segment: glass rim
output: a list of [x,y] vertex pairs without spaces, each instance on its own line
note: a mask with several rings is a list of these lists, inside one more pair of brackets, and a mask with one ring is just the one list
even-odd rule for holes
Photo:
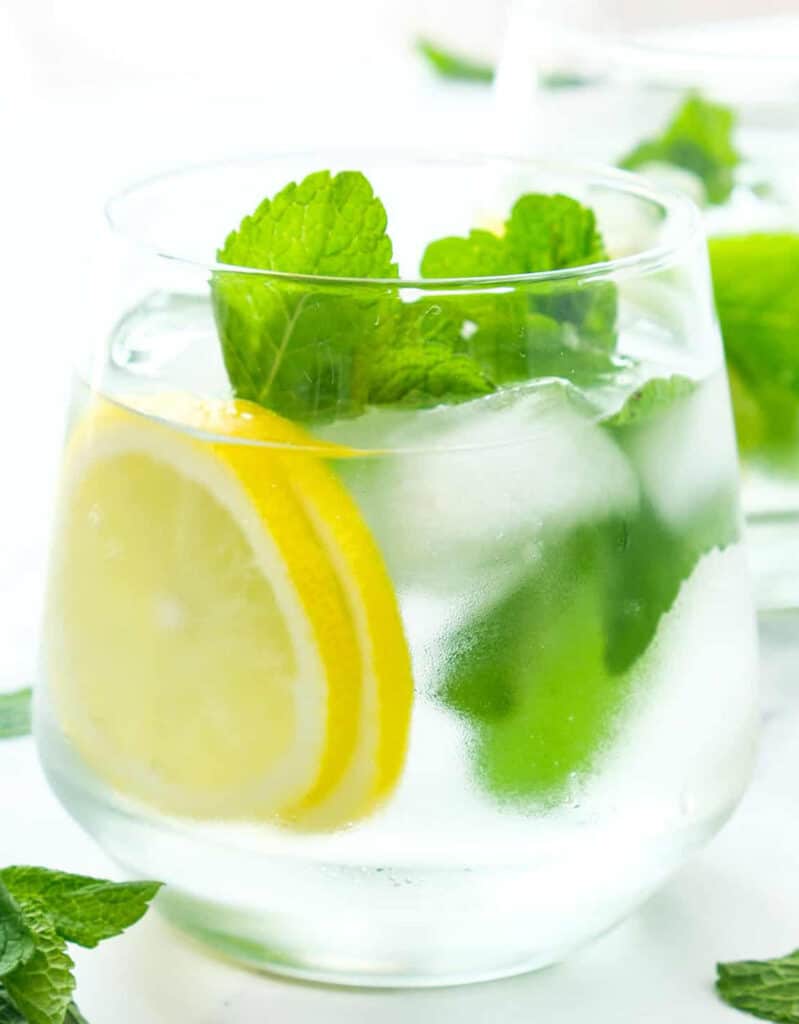
[[[707,44],[692,46],[679,42],[675,34],[680,28],[689,30],[690,26],[670,26],[660,40],[654,33],[622,32],[614,33],[606,39],[607,54],[610,58],[630,61],[637,60],[650,65],[654,62],[660,70],[700,69],[704,75],[718,73],[728,74],[734,71],[739,75],[752,68],[769,79],[787,76],[788,81],[799,82],[799,43],[792,53],[726,49],[716,48]],[[755,23],[761,25],[771,23],[777,26],[788,18],[799,28],[799,15],[776,14],[751,17],[726,18],[722,21],[705,23],[704,27],[718,30]],[[603,42],[597,41],[597,47],[603,47]]]
[[[439,153],[408,150],[324,147],[317,150],[289,150],[187,164],[138,179],[111,195],[104,205],[106,222],[114,236],[158,258],[212,274],[233,274],[307,286],[416,289],[421,291],[511,286],[579,279],[589,280],[615,277],[622,273],[647,273],[668,267],[703,231],[700,209],[686,194],[674,187],[652,183],[640,175],[598,163],[561,161],[514,154],[471,152],[443,156]],[[350,163],[356,163],[359,156],[363,159],[443,166],[486,165],[503,163],[551,172],[559,172],[660,207],[664,214],[664,222],[676,222],[675,236],[671,241],[647,247],[629,254],[595,263],[558,269],[517,274],[438,278],[406,277],[347,277],[268,270],[198,259],[163,249],[125,226],[117,214],[126,202],[147,188],[197,173],[227,167],[324,157],[324,162],[344,159],[342,170]]]

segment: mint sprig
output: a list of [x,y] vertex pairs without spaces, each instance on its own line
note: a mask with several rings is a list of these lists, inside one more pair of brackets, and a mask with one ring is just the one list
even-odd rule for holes
[[31,710],[32,692],[30,687],[13,692],[0,694],[0,740],[21,737],[29,734],[31,730]]
[[799,949],[786,956],[760,961],[743,961],[717,964],[717,976],[716,989],[721,998],[731,1006],[759,1018],[781,1024],[799,1024]]
[[9,867],[0,871],[0,1024],[86,1024],[71,1000],[75,986],[74,965],[67,951],[67,941],[92,949],[101,941],[119,934],[142,917],[160,887],[160,883],[148,882],[118,883],[36,867]]
[[620,166],[633,171],[653,163],[666,163],[692,172],[703,181],[708,201],[712,204],[722,204],[729,198],[734,186],[734,172],[742,160],[733,140],[736,116],[731,108],[708,100],[695,92],[689,95],[676,111],[673,118],[660,135],[642,142],[618,161]]
[[[613,367],[607,353],[615,346],[616,290],[607,281],[580,288],[573,280],[537,283],[528,289],[451,289],[447,297],[424,295],[408,303],[391,282],[397,275],[383,207],[366,178],[358,172],[321,172],[285,187],[274,199],[267,199],[231,233],[218,255],[220,262],[235,267],[336,277],[338,282],[310,282],[220,270],[211,277],[213,302],[226,368],[235,393],[294,419],[312,421],[357,415],[371,405],[427,406],[467,401],[490,393],[505,384],[550,374],[571,376],[576,368],[600,373]],[[481,277],[574,267],[608,258],[592,211],[566,195],[527,194],[516,201],[501,235],[478,229],[467,236],[443,238],[428,245],[420,267],[424,278]],[[339,279],[361,277],[357,285]]]

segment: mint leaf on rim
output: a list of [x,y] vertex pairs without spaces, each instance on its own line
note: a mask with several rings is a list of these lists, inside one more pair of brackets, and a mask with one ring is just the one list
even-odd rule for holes
[[[357,356],[360,343],[378,329],[382,318],[380,289],[308,287],[295,282],[241,273],[215,272],[211,282],[214,307],[227,372],[236,395],[300,419],[358,411],[366,396],[358,393]],[[325,170],[307,176],[300,184],[290,183],[272,199],[267,199],[231,233],[217,255],[220,263],[284,273],[363,278],[396,278],[384,207],[361,172],[345,171],[334,176]]]
[[743,961],[717,964],[717,977],[716,988],[719,995],[728,1005],[762,1019],[783,1024],[799,1024],[799,949],[786,956],[762,961]]

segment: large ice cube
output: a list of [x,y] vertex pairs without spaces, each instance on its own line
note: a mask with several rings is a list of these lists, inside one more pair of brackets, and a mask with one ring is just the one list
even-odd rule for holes
[[609,435],[594,423],[593,411],[581,394],[563,382],[549,381],[524,386],[462,405],[404,412],[378,412],[327,431],[330,439],[388,452],[377,459],[348,460],[340,465],[375,533],[399,585],[435,585],[472,576],[479,570],[487,587],[495,575],[515,574],[535,559],[547,528],[565,529],[637,507],[639,485],[627,459]]

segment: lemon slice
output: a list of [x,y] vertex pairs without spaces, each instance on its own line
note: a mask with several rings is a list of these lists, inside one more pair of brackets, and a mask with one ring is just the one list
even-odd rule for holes
[[394,594],[379,552],[357,507],[324,458],[348,454],[315,442],[291,423],[246,402],[202,402],[171,396],[144,402],[136,412],[98,399],[76,428],[67,453],[61,515],[52,562],[46,656],[56,712],[66,734],[90,768],[119,791],[170,814],[211,819],[281,820],[303,828],[335,828],[367,815],[395,786],[404,762],[412,698],[410,663]]

